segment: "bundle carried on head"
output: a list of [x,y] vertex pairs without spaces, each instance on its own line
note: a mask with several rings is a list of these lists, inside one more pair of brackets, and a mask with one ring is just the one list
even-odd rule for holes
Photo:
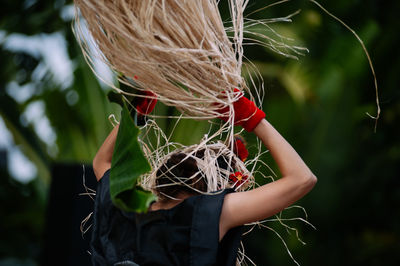
[[244,162],[236,155],[226,145],[221,142],[216,142],[205,145],[194,145],[176,150],[168,154],[164,155],[160,162],[153,166],[153,171],[149,173],[142,180],[141,186],[153,191],[158,195],[172,198],[176,197],[175,191],[185,191],[191,193],[205,194],[220,191],[226,188],[234,188],[239,191],[243,191],[255,185],[253,176],[246,167]]
[[218,9],[218,1],[214,0],[112,0],[75,0],[76,6],[80,11],[94,40],[93,45],[99,49],[101,53],[95,55],[90,48],[90,40],[86,35],[79,22],[79,16],[77,11],[75,32],[89,63],[93,63],[93,57],[99,57],[113,70],[121,76],[120,81],[132,87],[150,90],[156,94],[165,104],[175,106],[187,114],[199,118],[208,118],[217,116],[218,103],[228,105],[238,97],[233,88],[246,89],[246,84],[241,75],[242,61],[242,53],[243,11],[248,1],[240,0],[229,0],[231,8],[232,22],[234,34],[233,41],[228,37]]

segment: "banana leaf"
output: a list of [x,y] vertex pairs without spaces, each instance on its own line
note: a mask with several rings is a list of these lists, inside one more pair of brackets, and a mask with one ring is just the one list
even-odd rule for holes
[[112,164],[110,174],[110,192],[113,203],[122,210],[130,212],[146,212],[149,206],[156,198],[151,192],[146,191],[137,185],[138,178],[143,174],[151,170],[150,165],[144,155],[139,144],[138,139],[139,129],[135,125],[126,103],[124,102],[122,111],[120,125],[116,141],[112,159]]

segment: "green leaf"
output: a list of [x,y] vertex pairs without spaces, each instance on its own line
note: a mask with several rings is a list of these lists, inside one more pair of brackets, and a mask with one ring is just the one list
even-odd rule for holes
[[125,103],[122,111],[120,124],[112,159],[112,165],[110,173],[110,192],[113,203],[122,210],[133,212],[146,212],[151,202],[156,199],[155,195],[137,186],[137,179],[143,174],[151,170],[151,168],[140,147],[138,140],[139,129],[135,125]]

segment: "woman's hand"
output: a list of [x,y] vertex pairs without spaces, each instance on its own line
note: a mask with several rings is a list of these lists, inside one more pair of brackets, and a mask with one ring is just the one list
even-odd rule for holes
[[[235,88],[234,92],[240,93],[241,97],[237,101],[233,103],[234,111],[234,124],[242,126],[247,132],[252,132],[254,129],[263,118],[265,118],[265,113],[256,106],[254,102],[245,97],[242,92]],[[224,107],[217,111],[222,115],[218,117],[224,121],[229,121],[229,107]]]

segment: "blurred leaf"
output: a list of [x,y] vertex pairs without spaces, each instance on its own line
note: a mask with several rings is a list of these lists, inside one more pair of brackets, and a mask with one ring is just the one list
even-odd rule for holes
[[122,108],[124,104],[123,102],[123,99],[122,94],[118,93],[114,91],[110,91],[107,93],[107,97],[108,99],[111,103],[115,103],[121,106]]
[[15,144],[20,146],[23,152],[36,166],[38,171],[38,175],[42,180],[45,184],[49,184],[50,179],[50,175],[48,161],[48,156],[44,149],[44,145],[40,141],[36,135],[31,128],[23,127],[19,122],[19,118],[20,112],[18,104],[8,95],[5,94],[0,96],[0,113],[7,127],[12,135],[14,139]]
[[280,80],[289,93],[296,103],[300,104],[304,104],[307,98],[310,94],[310,88],[312,81],[308,72],[305,65],[300,65],[300,63],[291,63],[293,64],[288,64],[287,68],[282,73],[280,76]]

